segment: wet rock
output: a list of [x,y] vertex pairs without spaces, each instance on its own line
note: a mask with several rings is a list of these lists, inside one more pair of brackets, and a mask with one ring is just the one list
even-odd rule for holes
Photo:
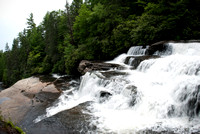
[[137,87],[133,85],[130,85],[126,87],[125,88],[123,91],[123,95],[130,98],[129,106],[130,104],[130,106],[134,106],[139,100],[139,95],[138,94]]
[[100,91],[99,96],[99,101],[100,103],[104,102],[109,99],[112,95],[112,94],[106,91]]
[[106,97],[107,98],[111,96],[112,94],[106,91],[100,91],[100,97]]
[[145,53],[147,55],[152,55],[156,52],[159,51],[157,52],[162,52],[166,50],[168,47],[167,43],[169,43],[169,41],[162,41],[155,43],[149,46],[149,49],[148,47]]
[[56,78],[51,75],[36,75],[37,79],[38,77],[39,79],[42,83],[46,83],[53,82],[58,78]]
[[120,68],[121,67],[120,65],[108,63],[100,62],[90,61],[84,60],[82,61],[81,61],[79,65],[78,70],[81,74],[86,74],[84,73],[98,70],[108,70],[116,68]]
[[132,69],[136,69],[142,61],[146,60],[151,59],[159,58],[161,56],[148,56],[144,55],[146,56],[130,56],[126,57],[125,62],[125,64],[127,64],[133,67],[132,68]]
[[71,86],[75,87],[79,86],[80,82],[79,81],[79,77],[70,75],[64,75],[57,78],[56,78],[51,75],[38,75],[35,77],[38,77],[40,81],[44,83],[44,82],[49,84],[49,85],[53,84],[51,85],[55,85],[55,86],[60,92],[64,91],[69,90]]
[[175,107],[176,106],[172,105],[168,107],[168,111],[167,114],[169,117],[173,117],[175,114]]
[[50,134],[73,133],[86,133],[89,131],[95,131],[96,127],[90,124],[89,120],[91,116],[85,113],[82,113],[82,110],[86,110],[86,106],[90,104],[88,103],[81,104],[78,106],[69,110],[64,111],[57,114],[49,118],[45,119],[40,122],[35,124],[33,121],[39,116],[46,114],[46,109],[56,104],[61,93],[54,84],[58,84],[62,88],[64,83],[69,83],[71,87],[71,85],[78,85],[77,81],[73,80],[70,78],[62,78],[55,82],[55,79],[45,77],[49,79],[43,79],[43,83],[38,77],[33,77],[25,79],[19,81],[11,87],[2,91],[0,94],[0,107],[3,115],[6,119],[10,119],[24,130],[28,134],[42,134],[46,133]]
[[186,86],[181,89],[182,93],[181,91],[178,95],[178,99],[182,105],[181,106],[183,110],[184,108],[184,111],[179,111],[180,113],[184,112],[184,114],[186,114],[191,118],[198,116],[200,112],[200,85],[197,85],[192,91],[191,93],[191,87],[186,85]]
[[71,85],[73,87],[75,87],[79,86],[79,80],[77,79],[80,79],[74,76],[63,76],[65,77],[61,77],[54,82],[55,87],[60,90],[63,91],[70,89]]
[[97,128],[95,127],[97,126],[92,125],[90,121],[92,117],[91,116],[90,114],[86,114],[89,112],[87,108],[92,102],[85,102],[71,109],[60,112],[55,115],[45,119],[37,123],[33,123],[33,120],[37,118],[40,115],[44,114],[44,112],[47,106],[36,107],[30,110],[26,115],[24,119],[21,124],[23,128],[26,128],[27,132],[27,134],[47,134],[45,133],[52,134],[69,134],[90,133],[95,133]]
[[114,71],[107,71],[105,72],[101,72],[102,75],[106,77],[104,78],[108,78],[108,79],[115,76],[126,75],[128,74],[126,72]]
[[188,98],[187,102],[188,100],[187,105],[188,108],[187,111],[188,109],[187,114],[191,117],[198,116],[200,112],[200,86],[197,86],[195,91],[190,95],[189,94]]
[[9,100],[11,98],[6,97],[2,97],[1,99],[0,97],[0,104],[4,102],[5,101]]
[[159,131],[147,129],[148,130],[142,130],[137,133],[140,134],[176,134],[178,133],[174,133],[173,130],[165,130]]
[[163,52],[167,50],[168,48],[168,51],[169,49],[168,54],[171,54],[172,50],[170,50],[171,48],[170,49],[168,43],[193,43],[200,42],[200,40],[179,40],[175,41],[171,40],[169,41],[161,41],[150,45],[149,48],[148,47],[145,53],[145,55],[152,55],[156,53],[157,52]]

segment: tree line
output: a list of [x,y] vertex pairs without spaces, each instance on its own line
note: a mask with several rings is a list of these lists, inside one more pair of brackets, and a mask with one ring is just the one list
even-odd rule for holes
[[151,0],[84,0],[74,0],[70,6],[66,1],[65,10],[62,10],[47,12],[43,20],[40,25],[36,26],[33,14],[31,14],[27,20],[27,27],[13,40],[12,49],[6,43],[5,52],[0,51],[0,80],[4,82],[4,84],[8,86],[20,79],[39,74],[47,74],[54,73],[78,75],[77,67],[80,61],[84,59],[91,60],[110,60],[121,53],[126,52],[129,47],[137,45],[148,45],[155,42],[163,40],[180,40],[199,39],[200,35],[200,12],[199,8],[200,2],[197,0],[161,0],[157,1]]

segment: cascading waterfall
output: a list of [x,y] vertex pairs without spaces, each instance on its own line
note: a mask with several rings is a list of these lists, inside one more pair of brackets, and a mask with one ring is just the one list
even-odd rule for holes
[[142,46],[133,46],[135,47],[131,47],[128,51],[127,54],[130,55],[144,55],[146,50],[146,48]]
[[[72,87],[70,91],[66,91],[61,95],[57,104],[51,107],[46,110],[47,114],[40,116],[34,121],[37,122],[45,118],[52,116],[58,112],[72,108],[80,104],[88,101],[93,102],[87,108],[92,116],[91,120],[91,124],[97,126],[97,132],[102,133],[134,133],[157,132],[162,133],[162,132],[185,133],[196,133],[200,132],[200,66],[200,43],[168,43],[171,52],[169,56],[169,50],[166,50],[166,53],[154,53],[156,54],[160,54],[161,58],[152,58],[142,61],[137,68],[133,70],[129,68],[122,70],[96,71],[91,73],[86,73],[82,78],[79,89]],[[112,61],[108,62],[124,65],[126,57],[131,56],[144,56],[145,53],[145,49],[141,47],[132,47],[127,54],[123,54]],[[105,74],[111,71],[119,72],[119,75],[112,75],[108,79]]]

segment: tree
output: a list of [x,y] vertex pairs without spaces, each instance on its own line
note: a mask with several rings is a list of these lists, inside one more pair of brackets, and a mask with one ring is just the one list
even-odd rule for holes
[[0,81],[2,81],[3,77],[3,75],[5,67],[5,59],[3,51],[0,51]]
[[8,43],[6,43],[5,50],[6,51],[10,51],[10,49]]
[[35,74],[42,73],[41,69],[42,67],[42,63],[45,56],[46,55],[44,51],[45,49],[45,44],[44,39],[42,35],[42,30],[41,26],[36,27],[38,28],[33,29],[31,35],[29,37],[30,46],[30,50],[27,61],[28,67],[31,72],[31,74]]
[[75,45],[75,43],[73,33],[73,24],[74,20],[72,18],[72,14],[70,12],[70,7],[68,2],[66,0],[66,7],[65,5],[66,9],[66,13],[67,21],[67,26],[69,31],[70,39],[71,37],[70,41],[71,39],[70,43],[74,45]]
[[34,24],[33,13],[31,13],[29,18],[27,19],[28,29],[31,30],[29,29],[34,29],[36,26],[35,22]]

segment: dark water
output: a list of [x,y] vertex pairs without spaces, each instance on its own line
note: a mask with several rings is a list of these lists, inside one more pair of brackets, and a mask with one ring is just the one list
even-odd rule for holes
[[4,90],[3,86],[3,82],[0,82],[0,91]]

